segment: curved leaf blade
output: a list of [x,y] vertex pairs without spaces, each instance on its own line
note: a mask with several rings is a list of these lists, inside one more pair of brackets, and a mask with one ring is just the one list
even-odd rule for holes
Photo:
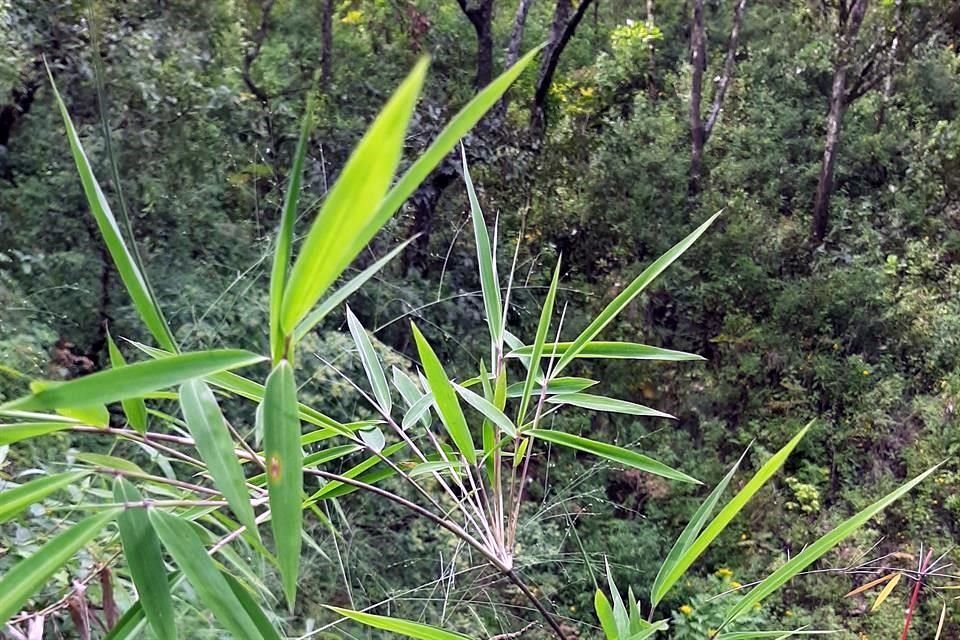
[[349,330],[357,347],[361,362],[370,384],[375,398],[380,409],[384,414],[389,415],[392,409],[392,400],[390,390],[382,366],[367,332],[348,306],[346,312]]
[[80,472],[67,472],[38,478],[14,488],[0,492],[0,524],[6,522],[31,505],[40,501],[49,495],[71,484],[75,483],[88,474],[85,470]]
[[470,640],[467,636],[420,623],[384,616],[377,615],[328,606],[329,609],[344,617],[374,628],[396,633],[417,640]]
[[[147,411],[144,399],[135,397],[121,400],[121,405],[130,425],[141,434],[145,434],[147,427]],[[109,356],[112,368],[120,368],[126,366],[127,362],[109,333],[107,333],[107,340]]]
[[[660,361],[706,361],[704,357],[694,354],[636,343],[592,341],[584,345],[576,354],[575,358],[612,359],[626,359]],[[544,350],[548,357],[563,357],[572,347],[574,342],[557,342],[544,344]],[[523,346],[510,352],[507,357],[517,358],[530,356],[535,350],[535,344]]]

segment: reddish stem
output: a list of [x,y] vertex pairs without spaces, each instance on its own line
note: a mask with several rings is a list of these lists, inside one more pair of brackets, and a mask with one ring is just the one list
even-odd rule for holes
[[899,640],[907,640],[909,630],[912,622],[913,616],[919,600],[919,596],[924,576],[924,573],[927,569],[932,556],[933,551],[931,549],[922,561],[906,615],[902,632]]

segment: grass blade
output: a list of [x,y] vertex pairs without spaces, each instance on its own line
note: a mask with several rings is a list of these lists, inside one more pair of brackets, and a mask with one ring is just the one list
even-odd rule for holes
[[270,282],[270,332],[271,354],[274,364],[287,355],[288,346],[281,323],[281,310],[291,256],[295,224],[299,201],[304,162],[312,128],[314,100],[308,95],[306,109],[302,120],[300,134],[288,178],[288,184],[277,235]]
[[145,275],[138,267],[135,258],[125,243],[118,223],[93,173],[67,109],[58,91],[49,67],[47,71],[55,98],[65,126],[71,150],[88,204],[109,252],[138,313],[151,333],[162,348],[174,352],[178,350],[171,330],[150,288]]
[[[128,422],[132,427],[140,433],[145,434],[147,427],[147,410],[143,398],[129,398],[121,401],[121,405]],[[108,332],[107,337],[109,357],[111,364],[111,368],[117,369],[126,366],[126,360]]]
[[272,527],[283,588],[288,606],[292,611],[295,601],[301,549],[302,515],[301,507],[303,494],[301,432],[297,407],[296,386],[291,365],[285,360],[281,360],[271,373],[267,380],[263,404],[264,426],[264,445],[267,469],[267,480]]
[[[118,525],[126,562],[146,617],[156,637],[177,639],[176,624],[169,583],[163,560],[160,542],[145,510],[141,508],[130,508],[123,511],[118,517]],[[143,498],[135,486],[121,476],[114,481],[113,492],[115,501],[121,503],[141,502]]]
[[595,611],[601,625],[601,627],[607,640],[618,640],[619,635],[613,610],[609,601],[599,588],[595,591],[594,601]]
[[547,401],[553,404],[574,406],[594,410],[640,416],[645,416],[675,419],[673,416],[642,405],[622,400],[584,393],[571,393],[550,397]]
[[417,640],[470,640],[467,636],[415,622],[328,606],[329,609],[344,617],[373,628],[384,630]]
[[553,371],[554,375],[559,374],[614,318],[658,276],[685,252],[713,223],[721,213],[717,212],[693,232],[674,246],[649,266],[618,295],[603,310],[573,342],[557,363]]
[[[578,352],[575,357],[580,358],[609,359],[624,359],[666,361],[705,361],[706,359],[699,355],[635,343],[594,341],[586,344]],[[545,343],[544,351],[548,357],[563,357],[572,346],[574,342]],[[526,345],[510,352],[506,357],[523,357],[531,355],[536,345]]]
[[226,370],[255,364],[265,360],[262,356],[244,350],[224,349],[181,354],[155,360],[135,363],[119,369],[106,370],[59,384],[48,386],[31,395],[6,403],[2,409],[36,410],[83,407],[99,404],[106,404],[128,398],[141,397],[150,392],[176,385],[193,378],[202,377]]
[[371,223],[392,180],[402,154],[406,130],[423,83],[427,67],[427,60],[421,60],[396,91],[357,146],[331,190],[310,229],[292,268],[282,301],[281,320],[284,332],[291,333],[328,288],[369,241],[386,219],[373,229]]
[[392,409],[392,400],[390,390],[381,364],[377,356],[368,334],[360,322],[348,307],[346,313],[349,329],[358,350],[364,370],[371,385],[372,391],[380,409],[385,415],[389,415]]
[[177,517],[154,509],[148,509],[148,517],[161,541],[192,586],[197,596],[204,606],[209,609],[224,628],[238,639],[259,640],[260,636],[255,631],[255,625],[233,592],[225,578],[208,554],[199,536],[188,522]]
[[837,631],[827,630],[807,630],[802,628],[794,630],[747,631],[740,632],[724,633],[717,636],[717,640],[757,640],[769,638],[773,638],[777,640],[782,640],[794,636],[802,635],[806,636],[811,635],[827,635],[837,633]]
[[206,464],[217,488],[224,496],[239,521],[253,536],[258,537],[254,513],[245,484],[244,472],[235,453],[235,445],[215,397],[209,387],[203,381],[194,379],[180,386],[179,399],[185,421],[201,457]]
[[311,311],[304,320],[299,323],[294,333],[294,342],[299,342],[331,312],[335,309],[380,271],[407,247],[417,237],[415,236],[401,243],[381,258],[352,278],[345,284],[331,295],[321,301],[318,306]]
[[674,480],[695,484],[701,484],[699,481],[656,460],[621,447],[588,439],[583,437],[556,431],[543,429],[532,429],[523,433],[551,443],[592,454],[623,465]]
[[658,604],[667,591],[663,589],[663,584],[666,577],[676,565],[682,555],[686,553],[709,519],[720,499],[739,467],[746,453],[746,451],[699,507],[674,544],[660,568],[651,588],[651,600],[653,607]]
[[[462,170],[471,209],[472,222],[474,233],[484,307],[491,339],[491,344],[495,351],[502,343],[502,301],[495,260],[484,218],[470,174],[467,162],[465,149],[461,144]],[[496,350],[492,356],[496,357]]]
[[813,423],[809,423],[790,441],[767,461],[737,494],[731,499],[711,522],[688,547],[664,575],[657,590],[652,595],[653,602],[660,602],[664,596],[742,509],[748,502],[780,468],[811,427]]
[[938,464],[898,488],[845,521],[810,545],[748,592],[743,599],[730,609],[723,624],[725,626],[751,607],[765,598],[821,557],[826,553],[888,506],[906,494],[938,468]]
[[95,537],[118,513],[118,509],[111,509],[99,514],[86,518],[50,540],[32,555],[19,561],[0,580],[0,628],[5,627],[8,620],[21,609],[30,597],[42,587],[53,574],[62,569],[63,565],[78,551]]
[[876,611],[890,595],[899,582],[902,577],[901,573],[898,572],[893,574],[893,578],[888,582],[880,592],[870,610],[870,612]]
[[412,329],[425,375],[434,396],[434,402],[441,419],[448,433],[460,452],[471,465],[476,464],[476,453],[472,438],[452,383],[446,374],[434,351],[415,324],[411,323]]
[[535,339],[530,351],[529,356],[527,376],[524,384],[517,416],[517,422],[523,424],[540,368],[540,362],[552,318],[558,286],[561,264],[562,260],[558,259],[550,286],[541,311]]
[[67,472],[39,478],[21,485],[15,488],[0,492],[0,524],[6,522],[31,505],[41,501],[47,496],[67,486],[76,483],[89,472],[83,471],[81,472]]

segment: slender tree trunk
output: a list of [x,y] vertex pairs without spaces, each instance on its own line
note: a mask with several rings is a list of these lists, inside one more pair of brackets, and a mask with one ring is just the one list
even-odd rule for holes
[[[513,66],[519,59],[520,53],[526,22],[533,0],[519,0],[507,46],[505,51],[504,68],[507,69]],[[504,94],[499,103],[496,110],[497,116],[501,119],[505,117],[509,103],[509,91]]]
[[546,118],[545,107],[550,87],[562,53],[569,41],[573,36],[592,0],[580,0],[575,11],[571,14],[571,0],[557,0],[551,30],[550,40],[542,61],[535,92],[531,114],[530,129],[539,137],[544,133],[546,125]]
[[704,18],[704,0],[693,0],[693,18],[691,32],[691,61],[692,69],[689,112],[689,123],[691,131],[691,154],[688,190],[689,196],[694,196],[699,192],[701,179],[703,152],[706,139],[705,128],[701,113],[702,93],[703,78],[706,64],[706,38]]
[[733,75],[740,32],[746,7],[747,0],[738,0],[736,5],[722,73],[716,88],[709,114],[705,126],[705,145],[709,138],[722,110],[724,100]]
[[[658,98],[658,90],[656,80],[656,48],[655,41],[651,38],[648,44],[648,68],[647,89],[648,97],[652,102]],[[655,26],[654,0],[646,0],[646,26],[651,31]]]
[[458,4],[473,26],[477,39],[476,73],[474,84],[478,91],[490,83],[493,77],[493,44],[492,21],[494,0],[480,0],[475,6],[471,6],[468,0],[458,0]]
[[857,37],[867,9],[868,0],[855,0],[847,12],[841,12],[840,36],[837,48],[835,65],[828,112],[823,156],[815,196],[812,219],[811,240],[814,244],[820,244],[826,236],[829,224],[829,208],[834,185],[834,175],[843,117],[849,104],[847,100],[847,78]]
[[321,86],[324,91],[329,89],[332,76],[332,57],[333,53],[332,30],[332,25],[334,9],[334,0],[322,0],[321,31]]
[[896,64],[900,42],[900,34],[902,23],[902,0],[896,0],[895,9],[895,32],[888,51],[889,65],[889,70],[884,80],[880,106],[876,115],[875,130],[878,134],[882,129],[885,121],[886,110],[893,95],[894,85],[894,69]]

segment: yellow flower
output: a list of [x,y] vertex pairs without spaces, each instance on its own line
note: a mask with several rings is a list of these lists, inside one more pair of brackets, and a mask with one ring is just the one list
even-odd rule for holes
[[758,602],[753,605],[753,609],[755,609],[756,610],[761,608],[761,603]]
[[733,576],[733,572],[730,568],[722,567],[716,571],[716,575],[721,578],[729,578]]
[[791,617],[794,615],[792,611],[788,609],[788,610],[785,611],[784,614],[786,617]]
[[586,98],[593,97],[594,93],[594,89],[591,87],[581,87],[579,90],[581,95]]
[[743,540],[747,540],[748,538],[748,534],[746,533],[742,533],[740,539]]
[[351,10],[340,20],[344,24],[358,24],[362,22],[364,16],[362,11],[358,10]]
[[730,587],[733,589],[738,589],[742,587],[742,583],[741,583],[737,581],[730,581]]
[[692,606],[688,604],[683,604],[679,609],[680,612],[688,616],[692,614],[694,610]]
[[863,376],[867,376],[871,375],[871,371],[865,369],[861,371]]

